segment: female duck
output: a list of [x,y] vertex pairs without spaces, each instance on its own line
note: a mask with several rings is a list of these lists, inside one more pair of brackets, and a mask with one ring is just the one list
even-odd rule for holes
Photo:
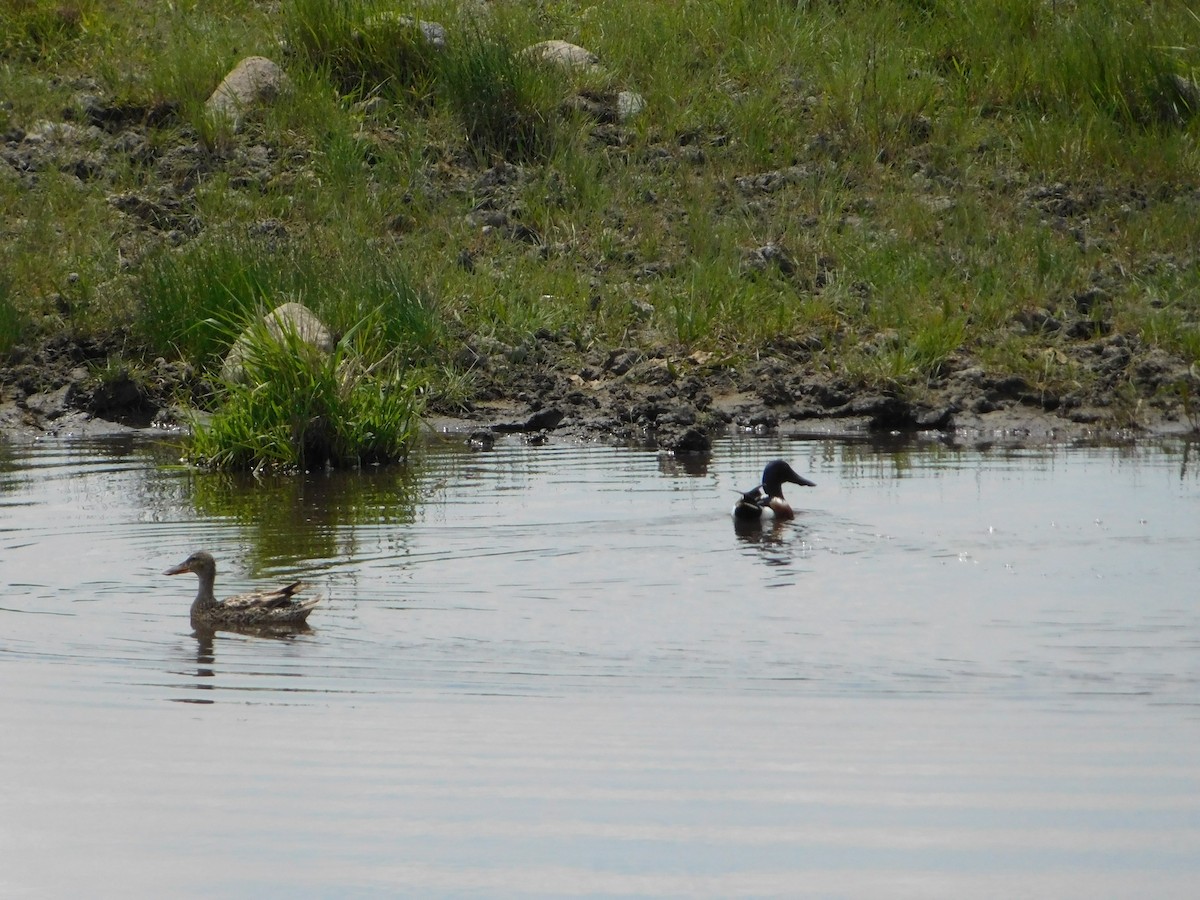
[[190,572],[198,575],[199,589],[191,608],[191,619],[194,627],[214,628],[266,628],[278,626],[303,626],[310,612],[319,602],[320,598],[303,598],[295,595],[306,586],[297,581],[276,589],[259,591],[235,596],[219,601],[213,596],[216,568],[215,560],[209,553],[201,551],[192,554],[184,562],[165,571],[164,575],[175,575]]
[[785,482],[805,486],[815,486],[815,483],[801,476],[784,460],[774,460],[765,466],[761,484],[750,491],[743,494],[733,508],[732,513],[735,518],[742,521],[785,520],[794,518],[794,512],[791,506],[783,496],[782,486]]

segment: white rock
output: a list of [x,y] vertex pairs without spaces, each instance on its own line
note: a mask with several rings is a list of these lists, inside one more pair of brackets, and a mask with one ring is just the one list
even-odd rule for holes
[[266,57],[252,56],[242,60],[226,76],[206,101],[206,108],[212,116],[227,119],[236,130],[241,125],[243,113],[250,108],[269,102],[290,88],[290,80],[280,67]]
[[[334,345],[332,334],[316,315],[302,303],[288,302],[274,309],[262,318],[268,333],[275,341],[282,342],[292,334],[319,353],[326,354],[332,352]],[[228,353],[222,368],[222,379],[230,383],[241,382],[245,377],[245,363],[251,356],[254,339],[253,325],[240,335]]]
[[557,65],[565,69],[589,71],[599,69],[599,57],[582,47],[560,40],[547,40],[532,45],[521,51],[524,55]]
[[623,90],[618,93],[616,103],[618,120],[623,123],[635,117],[645,109],[646,102],[643,96],[633,91]]

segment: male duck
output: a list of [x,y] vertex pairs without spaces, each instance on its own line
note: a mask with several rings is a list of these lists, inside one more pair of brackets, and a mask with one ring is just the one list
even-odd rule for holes
[[207,552],[199,551],[188,557],[184,562],[165,571],[164,575],[175,575],[190,572],[198,575],[199,589],[190,611],[193,627],[247,629],[304,625],[310,612],[321,599],[295,596],[305,585],[295,582],[276,589],[258,591],[232,597],[219,601],[214,596],[216,566],[214,558]]
[[768,463],[764,470],[761,484],[750,491],[743,494],[731,512],[736,519],[745,521],[786,520],[794,518],[794,512],[791,506],[783,497],[782,486],[784,482],[805,486],[815,486],[814,482],[797,474],[786,461],[780,459]]

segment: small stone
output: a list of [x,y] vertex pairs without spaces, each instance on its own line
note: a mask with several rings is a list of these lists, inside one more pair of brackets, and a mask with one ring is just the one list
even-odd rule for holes
[[618,122],[625,123],[637,116],[646,108],[646,102],[643,96],[633,91],[624,90],[617,93],[616,105]]
[[643,358],[641,352],[635,349],[625,349],[621,348],[610,352],[605,368],[615,375],[624,375],[638,363]]
[[541,431],[552,430],[558,426],[565,416],[562,410],[555,407],[547,407],[536,412],[527,419],[524,426],[525,431]]

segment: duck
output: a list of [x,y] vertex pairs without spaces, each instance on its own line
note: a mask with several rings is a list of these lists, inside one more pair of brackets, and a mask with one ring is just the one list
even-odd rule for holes
[[750,491],[743,493],[731,511],[735,519],[742,521],[785,520],[793,519],[795,515],[793,508],[783,496],[782,486],[785,482],[808,487],[814,487],[816,483],[800,475],[784,460],[778,458],[768,463],[764,469],[761,484]]
[[310,612],[320,601],[320,597],[308,598],[296,595],[307,586],[298,581],[278,588],[258,591],[235,596],[218,601],[214,595],[216,564],[212,554],[198,550],[181,563],[166,570],[164,575],[197,574],[199,581],[199,589],[190,611],[193,627],[209,629],[221,628],[234,629],[245,629],[304,626]]

